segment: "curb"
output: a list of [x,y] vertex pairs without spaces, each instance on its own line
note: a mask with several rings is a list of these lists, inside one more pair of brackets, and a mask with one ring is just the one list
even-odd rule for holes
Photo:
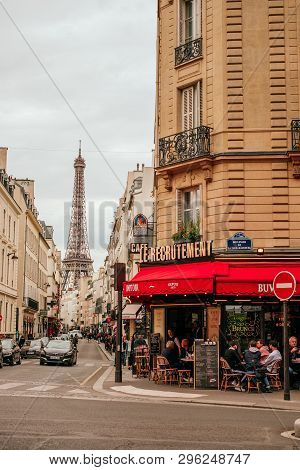
[[109,361],[113,361],[113,359],[112,355],[108,353],[105,349],[106,348],[103,348],[101,344],[97,342],[97,346],[100,350],[106,357]]

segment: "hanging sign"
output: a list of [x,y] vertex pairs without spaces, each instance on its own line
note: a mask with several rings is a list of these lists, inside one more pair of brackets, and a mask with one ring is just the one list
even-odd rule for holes
[[252,240],[246,236],[243,232],[236,232],[231,238],[227,239],[227,251],[237,252],[238,251],[251,251],[252,249]]
[[138,214],[138,215],[134,217],[133,224],[133,236],[136,237],[147,236],[148,230],[148,220],[145,215],[142,214]]

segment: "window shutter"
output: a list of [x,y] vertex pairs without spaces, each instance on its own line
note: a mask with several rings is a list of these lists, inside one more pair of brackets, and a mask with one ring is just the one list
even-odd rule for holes
[[194,111],[194,119],[195,127],[201,126],[203,121],[202,120],[202,107],[203,109],[202,102],[202,83],[200,80],[195,87],[195,91],[194,104],[195,102]]
[[185,40],[185,0],[178,0],[178,27],[179,45],[180,45],[184,44]]
[[201,185],[199,188],[195,190],[195,220],[199,227],[200,235],[202,230],[201,211]]
[[183,224],[183,194],[181,190],[176,190],[176,223],[177,231]]
[[194,10],[193,14],[194,18],[194,35],[193,39],[196,39],[202,36],[202,0],[194,0]]
[[182,98],[183,120],[183,131],[188,130],[193,128],[194,126],[194,115],[193,117],[194,112],[193,107],[194,109],[194,91],[193,87],[185,88],[182,92]]

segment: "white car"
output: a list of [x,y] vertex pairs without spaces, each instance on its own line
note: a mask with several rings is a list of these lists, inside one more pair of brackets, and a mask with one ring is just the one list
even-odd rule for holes
[[82,339],[82,335],[80,331],[78,330],[73,330],[69,332],[69,337],[72,338],[76,335],[77,335],[78,339]]

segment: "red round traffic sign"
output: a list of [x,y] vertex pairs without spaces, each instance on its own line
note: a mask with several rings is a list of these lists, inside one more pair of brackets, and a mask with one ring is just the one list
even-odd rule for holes
[[273,290],[275,295],[279,300],[284,301],[288,300],[294,295],[296,288],[296,280],[293,274],[287,271],[280,271],[275,277],[273,283]]
[[3,318],[1,314],[0,315],[0,322],[1,322]]

